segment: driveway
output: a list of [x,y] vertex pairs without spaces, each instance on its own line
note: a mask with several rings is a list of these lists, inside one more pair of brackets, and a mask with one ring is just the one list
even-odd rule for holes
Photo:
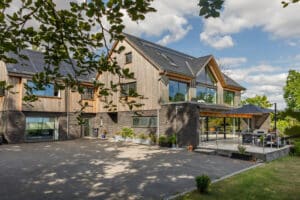
[[194,176],[202,174],[207,174],[213,179],[215,179],[250,166],[254,163],[230,159],[225,157],[205,155],[197,153],[188,152],[184,150],[178,151],[147,146],[119,143],[105,141],[78,139],[80,140],[46,143],[38,143],[11,145],[4,145],[0,146],[0,200],[13,200],[28,199],[32,200],[51,199],[55,200],[66,199],[160,199],[181,192],[194,186]]

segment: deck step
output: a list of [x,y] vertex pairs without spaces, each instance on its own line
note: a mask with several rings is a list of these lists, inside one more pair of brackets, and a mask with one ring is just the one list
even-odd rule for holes
[[200,148],[196,149],[195,148],[194,152],[206,154],[211,155],[215,155],[216,153],[216,151],[211,149],[207,149]]

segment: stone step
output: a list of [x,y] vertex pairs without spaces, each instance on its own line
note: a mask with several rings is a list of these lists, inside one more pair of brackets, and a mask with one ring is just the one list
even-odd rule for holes
[[194,152],[206,154],[211,155],[215,155],[216,153],[216,151],[211,149],[207,149],[200,148],[196,149],[195,148]]

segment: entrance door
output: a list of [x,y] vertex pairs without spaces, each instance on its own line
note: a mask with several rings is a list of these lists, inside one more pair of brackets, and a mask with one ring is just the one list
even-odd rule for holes
[[87,137],[92,136],[92,131],[91,120],[92,119],[87,118],[83,119],[84,121],[84,122],[82,126],[82,135],[83,137]]

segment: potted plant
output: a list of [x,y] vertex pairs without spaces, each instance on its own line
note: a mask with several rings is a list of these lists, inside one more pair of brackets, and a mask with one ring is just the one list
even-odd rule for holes
[[251,154],[247,154],[246,151],[246,147],[245,147],[242,145],[238,145],[237,150],[238,148],[238,152],[234,152],[231,154],[231,158],[239,159],[243,160],[247,160],[248,161],[253,160],[253,156]]
[[105,129],[104,129],[101,135],[101,138],[104,139],[105,139],[107,134],[107,130]]
[[163,135],[159,137],[159,146],[164,147],[169,147],[169,143],[166,136]]
[[176,134],[175,133],[170,136],[169,137],[169,143],[171,144],[172,148],[176,148],[177,138],[176,139]]

